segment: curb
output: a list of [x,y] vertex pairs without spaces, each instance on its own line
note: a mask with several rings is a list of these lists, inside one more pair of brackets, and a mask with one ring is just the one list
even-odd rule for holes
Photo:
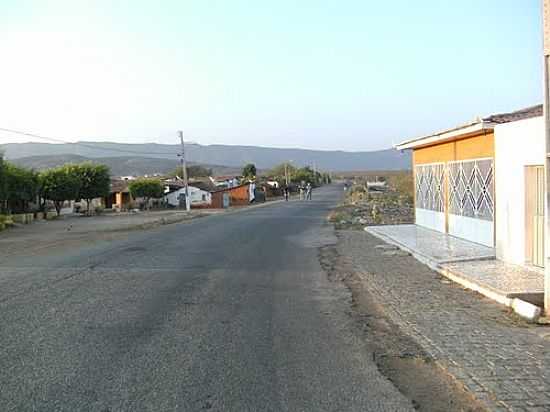
[[365,226],[364,231],[369,234],[408,253],[417,260],[443,276],[467,289],[474,291],[496,302],[511,308],[517,315],[529,321],[535,322],[541,316],[542,312],[541,308],[519,298],[515,297],[510,297],[483,285],[474,282],[462,276],[459,271],[454,271],[445,266],[445,264],[460,262],[487,260],[494,260],[494,258],[487,257],[483,257],[472,259],[457,259],[439,262],[434,261],[430,257],[413,250],[398,242],[386,236],[371,230]]

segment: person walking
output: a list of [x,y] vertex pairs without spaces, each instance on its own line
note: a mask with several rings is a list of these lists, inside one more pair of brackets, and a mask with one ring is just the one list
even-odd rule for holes
[[289,191],[288,187],[286,187],[283,189],[283,193],[284,195],[285,201],[288,201],[289,199]]
[[306,199],[308,200],[312,200],[312,187],[311,183],[308,182],[307,186],[306,187]]

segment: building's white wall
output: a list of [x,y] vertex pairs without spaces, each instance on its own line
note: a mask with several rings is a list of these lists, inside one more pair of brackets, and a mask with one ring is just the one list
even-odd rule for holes
[[[188,187],[191,205],[198,205],[211,204],[211,194],[208,192],[192,186]],[[180,194],[185,195],[185,188],[182,188],[166,195],[165,196],[166,201],[171,205],[177,207],[180,205],[179,198]]]
[[417,225],[441,232],[445,232],[445,214],[442,212],[438,212],[424,209],[416,208],[415,211],[415,221]]
[[495,162],[496,226],[496,250],[497,258],[512,263],[522,264],[526,262],[525,246],[525,165],[544,165],[545,142],[543,117],[528,119],[495,126]]
[[448,226],[449,234],[458,237],[487,246],[492,247],[494,246],[494,226],[492,221],[484,220],[465,216],[461,216],[449,213],[448,218]]

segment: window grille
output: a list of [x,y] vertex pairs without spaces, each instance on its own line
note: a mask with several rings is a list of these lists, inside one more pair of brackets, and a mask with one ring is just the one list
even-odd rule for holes
[[457,161],[448,163],[449,199],[449,212],[455,215],[463,216],[492,221],[494,218],[494,164],[493,159],[474,159],[476,160]]
[[444,198],[443,194],[444,186],[444,163],[435,163],[433,164],[425,164],[415,166],[416,197],[416,207],[419,208],[439,212],[444,212]]

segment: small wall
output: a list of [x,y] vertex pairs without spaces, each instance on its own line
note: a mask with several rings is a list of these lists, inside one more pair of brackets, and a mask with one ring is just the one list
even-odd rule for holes
[[233,188],[225,189],[214,192],[212,192],[211,197],[211,208],[223,208],[223,194],[228,192],[229,196],[229,202],[230,206],[242,206],[250,204],[250,193],[249,184],[245,184]]
[[229,189],[230,197],[230,204],[233,206],[248,205],[250,202],[249,184],[243,185],[233,188]]
[[415,223],[420,226],[428,228],[440,232],[445,233],[445,213],[441,212],[417,208],[415,210]]
[[545,142],[543,118],[538,117],[495,126],[495,155],[496,229],[496,250],[497,258],[514,264],[524,264],[526,260],[525,249],[525,229],[525,165],[544,165]]
[[11,215],[12,221],[15,223],[25,224],[29,224],[33,222],[34,220],[34,214],[32,213],[25,213],[23,214],[15,214]]
[[466,216],[462,216],[449,213],[448,216],[448,232],[452,235],[461,238],[490,247],[494,247],[494,227],[493,223],[494,222]]

